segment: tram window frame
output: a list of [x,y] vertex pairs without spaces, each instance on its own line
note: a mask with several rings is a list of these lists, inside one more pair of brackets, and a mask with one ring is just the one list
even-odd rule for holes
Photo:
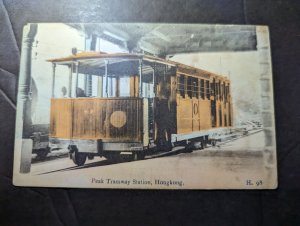
[[228,103],[230,99],[230,86],[231,85],[227,84],[227,99]]
[[223,100],[223,84],[221,80],[220,82],[220,98],[222,102]]
[[226,83],[225,86],[225,102],[228,102],[228,87]]
[[208,80],[205,81],[206,93],[206,97],[209,101],[210,97],[210,81]]
[[223,92],[224,94],[223,93],[224,97],[224,102],[226,102],[226,84],[224,82],[223,86],[224,90]]
[[222,83],[223,82],[219,81],[219,90],[220,100],[224,100],[221,98],[223,98],[222,91]]
[[203,99],[205,99],[205,84],[204,79],[200,79],[200,93],[201,99],[205,100]]
[[222,99],[221,87],[221,83],[219,79],[218,84],[218,97],[221,102]]
[[210,86],[211,96],[215,97],[216,95],[215,79],[216,78],[213,78],[212,83],[211,81]]
[[190,98],[192,98],[193,89],[192,84],[192,77],[191,76],[187,76],[187,87],[186,85],[187,96]]
[[223,82],[222,85],[222,100],[225,101],[225,82]]
[[184,75],[180,74],[177,78],[177,93],[183,98],[185,98],[185,90],[186,92],[185,85],[185,81],[186,79]]
[[216,79],[214,84],[215,86],[215,96],[216,100],[218,100],[218,96],[219,98],[218,94],[219,96],[218,91],[218,82]]
[[199,97],[199,83],[198,78],[192,77],[192,97],[200,98]]
[[[130,76],[119,76],[119,97],[130,97]],[[121,88],[122,86],[122,90]]]
[[219,97],[217,97],[220,101],[221,99],[221,88],[220,81],[218,81],[217,84],[217,88],[218,92],[217,96]]

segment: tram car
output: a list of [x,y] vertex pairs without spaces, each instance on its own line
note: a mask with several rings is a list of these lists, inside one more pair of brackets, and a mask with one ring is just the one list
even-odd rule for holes
[[[96,52],[81,52],[68,57],[48,60],[53,65],[51,107],[49,137],[49,146],[57,148],[69,148],[70,157],[78,167],[85,164],[86,159],[96,156],[103,156],[108,159],[114,159],[119,158],[121,153],[129,152],[134,160],[143,159],[148,151],[170,151],[175,145],[184,145],[189,146],[198,142],[204,147],[208,144],[214,145],[216,141],[215,135],[222,130],[232,126],[232,106],[229,79],[225,77],[206,71],[169,60],[142,54],[120,53],[111,54]],[[68,87],[63,87],[65,94],[59,97],[54,96],[54,90],[58,90],[56,86],[61,84],[56,81],[56,70],[58,66],[68,67]],[[79,87],[79,82],[81,78],[85,79],[85,87]]]

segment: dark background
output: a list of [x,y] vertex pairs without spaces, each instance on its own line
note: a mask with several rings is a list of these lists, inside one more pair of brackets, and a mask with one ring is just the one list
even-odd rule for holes
[[[0,225],[69,225],[73,226],[82,225],[206,225],[300,225],[300,85],[300,1],[296,0],[243,0],[188,0],[184,1],[134,0],[87,1],[79,0],[70,1],[0,0]],[[12,180],[15,110],[6,99],[10,99],[14,103],[16,99],[16,84],[18,75],[22,26],[30,22],[162,22],[195,23],[246,24],[268,25],[270,27],[275,99],[278,158],[279,189],[271,191],[203,191],[116,190],[24,188],[12,186]]]

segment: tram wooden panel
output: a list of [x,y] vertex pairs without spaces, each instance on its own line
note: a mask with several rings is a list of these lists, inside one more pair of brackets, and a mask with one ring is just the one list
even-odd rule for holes
[[192,131],[199,131],[200,129],[200,116],[201,118],[200,111],[200,103],[198,99],[199,98],[193,98],[191,99],[192,105]]
[[200,123],[200,130],[207,130],[211,128],[212,127],[211,112],[211,107],[210,100],[199,100],[199,105]]
[[193,128],[193,124],[192,117],[193,113],[192,102],[190,99],[187,99],[179,97],[177,99],[177,134],[186,133],[192,132]]
[[51,137],[70,139],[89,139],[93,140],[98,139],[114,141],[125,141],[136,142],[141,141],[142,131],[141,133],[142,123],[142,100],[138,98],[77,98],[75,99],[52,99],[51,104]]
[[62,137],[68,139],[71,137],[72,127],[72,103],[73,103],[71,99],[52,99],[51,102],[50,126],[50,136],[53,137]]

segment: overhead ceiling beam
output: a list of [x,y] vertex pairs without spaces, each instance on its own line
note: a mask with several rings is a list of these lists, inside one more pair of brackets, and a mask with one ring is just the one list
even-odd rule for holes
[[151,34],[152,34],[161,39],[167,42],[171,42],[171,38],[170,37],[165,35],[165,34],[162,33],[157,30],[153,30],[152,32],[151,30]]
[[155,45],[145,41],[142,40],[138,42],[138,44],[139,48],[145,51],[155,55],[159,55],[161,51],[161,48]]
[[91,32],[118,45],[123,46],[130,52],[133,52],[143,50],[155,55],[164,55],[194,52],[211,52],[234,51],[247,51],[256,50],[256,33],[253,25],[244,27],[238,26],[198,25],[176,25],[172,26],[172,33],[168,32],[170,29],[170,25],[144,24],[123,24],[105,23],[103,24],[87,24],[80,27],[77,23],[76,29],[83,30],[83,32]]
[[103,34],[104,34],[113,38],[122,41],[120,42],[125,42],[127,39],[117,34],[115,34],[109,31],[105,30],[104,29]]

